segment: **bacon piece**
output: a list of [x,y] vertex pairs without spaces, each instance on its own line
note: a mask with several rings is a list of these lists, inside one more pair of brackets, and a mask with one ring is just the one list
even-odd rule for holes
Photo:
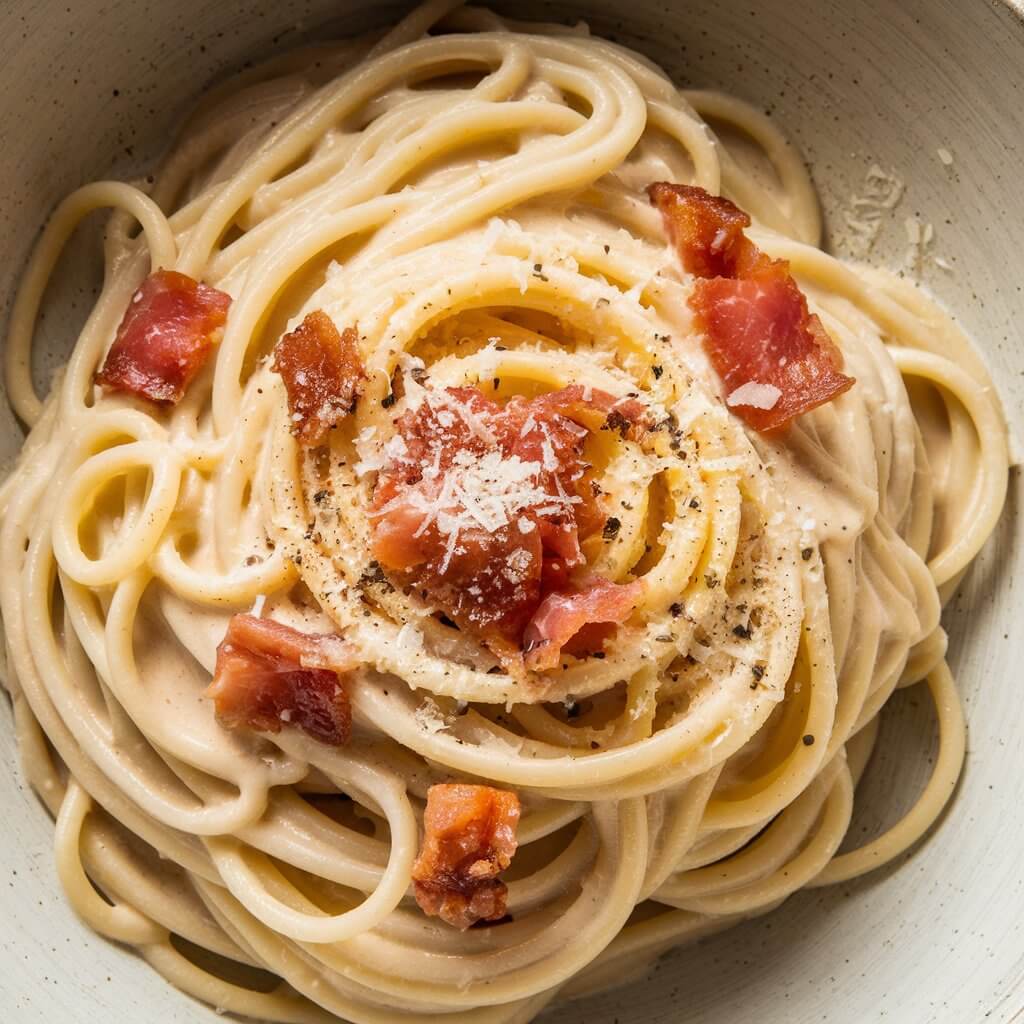
[[605,392],[574,386],[534,398],[514,397],[502,406],[470,386],[429,392],[419,406],[401,417],[396,426],[403,441],[402,454],[391,459],[378,475],[373,500],[373,556],[385,569],[440,607],[457,625],[478,635],[510,670],[520,666],[522,633],[546,594],[568,586],[571,572],[585,564],[580,541],[600,531],[606,521],[596,501],[590,468],[582,454],[589,431],[614,422],[614,429],[639,436],[647,427],[647,411],[635,398],[617,399]]
[[205,364],[223,330],[231,300],[228,294],[175,271],[159,270],[148,276],[134,295],[117,330],[115,338],[95,381],[108,391],[126,392],[163,404],[175,404],[182,398],[190,383]]
[[791,420],[827,402],[849,389],[855,381],[842,373],[842,355],[816,315],[809,313],[806,298],[789,272],[788,262],[767,257],[743,233],[751,218],[728,200],[692,186],[656,183],[648,188],[649,197],[662,213],[666,231],[685,269],[698,277],[689,300],[709,358],[725,387],[727,404],[753,428],[765,433],[786,426]]
[[481,785],[446,784],[430,786],[424,818],[424,841],[412,871],[417,903],[427,915],[440,917],[450,925],[465,930],[480,920],[493,921],[501,919],[506,913],[507,886],[496,876],[508,867],[517,848],[516,829],[520,815],[520,801],[515,793]]
[[[638,603],[643,591],[643,584],[640,580],[627,584],[618,584],[599,578],[591,581],[583,588],[574,592],[549,594],[539,606],[523,634],[526,666],[535,671],[544,671],[557,665],[563,648],[584,628],[596,624],[620,624],[626,620]],[[587,640],[593,642],[593,631]]]
[[[619,398],[598,388],[586,388],[580,385],[572,385],[558,391],[549,393],[532,400],[534,411],[540,409],[556,413],[585,426],[591,430],[606,429],[616,431],[624,438],[640,442],[653,425],[651,418],[642,402],[635,396]],[[509,406],[517,400],[512,399]]]
[[[816,315],[809,314],[805,298],[787,271],[768,267],[755,278],[744,280],[717,279],[698,281],[690,300],[698,327],[704,332],[706,350],[724,385],[727,404],[753,428],[764,433],[786,426],[791,420],[837,397],[853,385],[854,379],[841,373],[842,356]],[[746,395],[751,384],[768,387],[767,400],[753,405]]]
[[337,636],[326,634],[307,634],[277,622],[245,614],[233,615],[224,639],[218,648],[214,677],[205,694],[215,701],[217,720],[227,728],[279,733],[283,724],[292,724],[322,743],[333,745],[345,744],[351,732],[351,712],[344,674],[355,666],[349,646]]
[[584,564],[585,560],[579,543],[579,531],[572,523],[556,523],[542,518],[537,524],[543,549],[552,559],[561,561],[569,569]]
[[[426,514],[414,501],[414,495],[408,495],[399,501],[397,495],[402,492],[398,486],[388,487],[375,491],[374,508],[383,508],[378,517],[374,519],[372,545],[374,558],[384,567],[401,572],[408,572],[426,561],[430,554],[427,543],[423,541],[420,529]],[[391,500],[384,504],[384,494],[392,495]]]
[[686,271],[699,278],[733,277],[738,259],[746,247],[752,245],[744,234],[744,229],[750,226],[750,217],[726,198],[712,195],[700,187],[660,182],[648,186],[648,197],[661,213],[669,240],[675,248]]
[[358,332],[349,326],[340,334],[330,317],[319,309],[308,314],[297,328],[280,339],[275,348],[272,369],[281,376],[286,388],[293,432],[302,445],[309,447],[323,443],[329,431],[354,410],[366,376],[358,348]]

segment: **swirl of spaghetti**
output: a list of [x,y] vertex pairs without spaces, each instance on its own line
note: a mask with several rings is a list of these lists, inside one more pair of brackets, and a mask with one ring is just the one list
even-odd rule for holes
[[[1001,517],[1009,460],[1005,421],[983,361],[953,318],[910,281],[823,252],[820,202],[802,158],[769,117],[718,91],[680,90],[647,59],[578,27],[519,22],[449,0],[430,0],[385,35],[317,44],[280,55],[209,92],[146,185],[96,182],[63,201],[39,237],[12,308],[5,363],[8,400],[31,431],[0,493],[0,597],[10,693],[26,776],[54,818],[57,873],[75,911],[99,933],[128,944],[177,987],[226,1011],[279,1022],[525,1024],[550,1005],[638,977],[660,953],[773,909],[796,890],[846,880],[894,859],[929,831],[952,795],[965,753],[964,724],[940,612]],[[756,375],[729,387],[699,298],[702,288],[751,282],[692,273],[645,191],[659,181],[730,199],[753,219],[742,237],[834,345],[847,384],[776,429],[754,429],[786,394]],[[934,702],[940,743],[929,783],[900,822],[854,849],[847,839],[885,707],[896,689],[925,681]],[[62,373],[42,401],[32,387],[33,327],[70,232],[96,208],[113,209],[103,245],[103,287]],[[438,794],[462,793],[452,821],[482,792],[507,814],[481,853],[456,829],[467,863],[439,868]],[[308,411],[313,363],[289,369],[286,345],[307,345],[318,323],[319,359],[348,367],[347,387]],[[729,242],[725,231],[708,239],[716,259]],[[136,375],[108,372],[114,352]],[[155,307],[174,314],[137,325]]]

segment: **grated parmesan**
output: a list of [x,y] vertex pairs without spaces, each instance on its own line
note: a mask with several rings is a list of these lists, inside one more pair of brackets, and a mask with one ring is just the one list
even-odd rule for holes
[[700,468],[704,474],[717,473],[724,473],[740,471],[746,468],[749,460],[745,455],[731,455],[703,460]]
[[[445,572],[456,551],[460,534],[467,529],[480,529],[493,533],[510,524],[524,509],[533,508],[541,515],[566,513],[569,506],[583,500],[578,497],[550,493],[538,485],[538,479],[544,468],[540,463],[521,459],[514,455],[506,457],[496,449],[479,457],[465,451],[457,455],[436,497],[432,498],[417,489],[399,495],[372,515],[384,515],[396,508],[410,504],[425,515],[415,534],[420,536],[432,523],[448,541],[441,571]],[[527,532],[519,521],[520,532]]]
[[927,251],[934,239],[934,229],[932,223],[923,223],[916,217],[906,217],[904,224],[908,245],[905,258],[906,270],[916,276],[920,274]]
[[414,711],[414,718],[418,726],[424,731],[430,734],[434,734],[447,728],[447,724],[441,710],[433,699],[425,696],[423,703]]
[[776,406],[782,394],[779,388],[771,384],[756,382],[747,382],[734,390],[726,397],[726,404],[730,407],[745,406],[768,411]]
[[847,233],[843,241],[854,257],[863,258],[870,252],[876,241],[886,216],[898,206],[905,192],[905,184],[894,174],[887,172],[877,164],[872,164],[867,173],[860,192],[852,196],[842,216]]
[[406,652],[414,653],[423,649],[424,645],[423,635],[419,629],[411,623],[405,623],[399,631],[396,640],[396,644],[399,649]]

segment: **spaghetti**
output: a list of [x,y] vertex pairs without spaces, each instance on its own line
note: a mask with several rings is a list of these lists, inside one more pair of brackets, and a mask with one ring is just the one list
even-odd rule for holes
[[[75,910],[98,932],[133,946],[175,985],[224,1010],[272,1021],[527,1022],[546,1005],[632,974],[666,949],[775,907],[796,889],[851,878],[899,855],[926,832],[952,793],[964,753],[964,723],[938,614],[1001,514],[1008,466],[1005,424],[984,366],[954,321],[909,282],[822,253],[817,198],[800,158],[765,117],[725,94],[680,90],[639,55],[574,28],[504,22],[487,11],[431,0],[386,35],[289,53],[209,94],[149,187],[101,181],[61,203],[42,233],[16,299],[6,348],[8,400],[32,430],[0,496],[7,676],[27,776],[55,818],[58,873]],[[424,407],[471,422],[473,408],[440,408],[471,388],[499,409],[570,389],[640,404],[647,429],[616,429],[571,412],[603,527],[579,531],[580,557],[594,577],[633,590],[599,638],[524,667],[374,557],[380,482],[402,454],[401,417]],[[775,433],[747,430],[733,405],[771,401],[772,389],[723,393],[688,306],[695,278],[680,266],[644,190],[654,181],[685,182],[730,198],[754,217],[749,239],[789,268],[857,384]],[[205,694],[232,614],[344,639],[351,727],[313,737],[283,720],[277,732],[223,727]],[[516,792],[517,841],[502,847],[507,918],[461,931],[417,908],[412,880],[428,789],[447,782]],[[177,404],[152,402],[93,384],[133,296],[156,269],[178,272],[231,297],[222,337]],[[942,743],[929,786],[903,822],[862,848],[840,852],[882,707],[896,688],[925,680],[937,708]],[[451,565],[471,531],[531,530],[584,501],[583,493],[527,484],[506,449],[451,463],[461,474],[428,511]],[[60,378],[43,401],[31,385],[32,329],[48,278],[74,225],[95,208],[111,208],[103,290]],[[323,444],[301,445],[271,351],[312,312],[328,316],[366,371]],[[733,149],[714,135],[719,124],[748,143]]]

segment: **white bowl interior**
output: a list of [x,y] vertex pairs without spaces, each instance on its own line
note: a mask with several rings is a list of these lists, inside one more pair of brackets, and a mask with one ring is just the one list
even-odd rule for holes
[[[1024,222],[1019,162],[1024,133],[1024,14],[990,0],[857,0],[631,0],[573,0],[554,4],[507,4],[510,13],[588,19],[595,31],[633,45],[659,62],[683,84],[728,89],[769,110],[807,155],[821,191],[834,246],[843,252],[845,216],[874,164],[906,181],[904,200],[883,225],[872,259],[898,266],[906,248],[905,218],[934,225],[933,253],[952,269],[927,260],[921,280],[958,315],[984,351],[1018,439],[1024,393],[1024,286],[1016,225]],[[1020,597],[1010,584],[1024,566],[1016,525],[1022,491],[1015,471],[1003,522],[946,612],[953,667],[967,702],[970,754],[955,800],[933,840],[875,875],[830,889],[798,893],[779,911],[666,958],[647,981],[550,1012],[549,1024],[810,1022],[1019,1020],[1024,1004],[1024,872],[1024,809],[1015,784],[1024,761],[1018,668],[1024,659]],[[10,0],[0,10],[0,239],[8,256],[0,268],[0,294],[8,302],[25,253],[46,213],[65,192],[97,176],[131,176],[165,146],[175,123],[203,84],[254,57],[316,33],[346,34],[394,19],[402,5],[329,0],[84,4]],[[164,1024],[218,1018],[171,988],[137,958],[97,938],[76,920],[62,898],[52,861],[52,826],[20,777],[7,706],[0,711],[0,802],[6,821],[0,848],[8,885],[0,885],[0,1019],[123,1023],[156,1016]],[[861,788],[853,832],[858,839],[895,820],[927,778],[933,726],[928,701],[914,690],[902,692],[885,715],[879,751]],[[67,355],[96,283],[95,230],[75,242],[40,329],[39,382]],[[15,454],[21,436],[8,410],[0,411],[0,460]]]

